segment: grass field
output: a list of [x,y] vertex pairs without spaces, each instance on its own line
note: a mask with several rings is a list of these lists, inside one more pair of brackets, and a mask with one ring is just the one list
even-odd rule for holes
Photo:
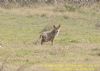
[[[0,71],[99,71],[100,69],[100,10],[96,7],[91,7],[87,8],[83,7],[82,8],[64,7],[63,8],[59,7],[56,8],[52,7],[41,7],[37,8],[28,8],[8,9],[4,9],[0,8],[0,46],[1,44],[0,51]],[[61,24],[61,28],[59,36],[56,37],[54,41],[54,45],[53,46],[48,43],[45,44],[41,46],[39,42],[36,46],[34,43],[38,38],[40,33],[44,28],[44,27],[49,28],[47,27],[51,26],[51,28],[54,23],[56,25]]]

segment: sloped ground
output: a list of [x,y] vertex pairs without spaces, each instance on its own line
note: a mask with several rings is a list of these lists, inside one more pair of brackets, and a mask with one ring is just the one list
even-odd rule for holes
[[[30,8],[9,9],[0,9],[0,46],[1,44],[0,51],[0,63],[1,67],[0,70],[3,71],[3,70],[8,71],[81,71],[85,70],[90,71],[99,71],[100,65],[99,66],[100,62],[100,33],[99,20],[100,14],[99,9],[99,5],[95,7],[86,8],[82,7],[83,8],[63,7],[64,8],[44,7],[34,8],[28,9]],[[56,37],[53,46],[50,45],[50,43],[45,43],[45,44],[41,46],[39,42],[36,46],[34,43],[37,40],[40,33],[45,27],[52,27],[53,23],[54,24],[56,25],[61,24],[61,30],[59,36]]]

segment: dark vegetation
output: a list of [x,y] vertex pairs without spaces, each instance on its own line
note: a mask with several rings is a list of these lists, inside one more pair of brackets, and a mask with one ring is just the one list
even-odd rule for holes
[[30,7],[34,5],[63,5],[70,4],[80,6],[86,6],[93,5],[95,3],[99,3],[100,1],[100,0],[0,0],[0,6],[3,7],[8,8],[17,7],[21,7],[26,6]]

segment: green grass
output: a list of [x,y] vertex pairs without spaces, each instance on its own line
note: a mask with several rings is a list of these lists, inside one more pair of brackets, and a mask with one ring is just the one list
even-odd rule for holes
[[[6,59],[7,59],[6,63],[8,67],[7,67],[9,71],[11,71],[11,69],[14,69],[14,71],[20,66],[24,64],[26,68],[24,69],[30,69],[30,71],[32,71],[30,67],[37,70],[38,71],[65,71],[63,67],[63,69],[59,68],[57,68],[57,65],[54,68],[53,64],[56,64],[64,66],[65,64],[65,69],[66,69],[66,65],[68,66],[72,65],[70,71],[77,71],[78,65],[79,64],[82,66],[80,70],[81,71],[82,71],[82,68],[87,70],[88,71],[99,71],[100,63],[100,47],[99,49],[100,43],[100,27],[96,27],[95,25],[97,24],[100,17],[100,13],[95,10],[91,8],[81,8],[77,9],[74,11],[72,10],[73,8],[71,7],[71,11],[70,10],[68,6],[68,11],[66,8],[63,12],[58,8],[45,8],[29,9],[25,8],[19,9],[0,9],[0,43],[2,47],[0,49],[0,64]],[[59,36],[56,37],[54,41],[54,45],[52,46],[48,43],[47,43],[42,46],[41,46],[39,42],[38,45],[33,44],[38,38],[40,34],[40,33],[44,28],[45,27],[49,28],[50,26],[51,28],[54,23],[56,25],[61,24],[61,28]],[[53,67],[51,69],[47,66],[45,66],[45,64],[50,65],[50,63]],[[91,70],[89,64],[91,64],[93,70]],[[73,67],[73,64],[77,65],[76,66]],[[69,71],[70,70],[66,70],[67,71]],[[99,66],[94,66],[97,65]]]

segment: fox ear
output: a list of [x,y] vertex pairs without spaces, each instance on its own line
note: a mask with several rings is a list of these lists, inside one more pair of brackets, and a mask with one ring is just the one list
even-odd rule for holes
[[59,28],[62,26],[59,24],[58,27]]
[[53,28],[56,28],[55,24],[54,26],[53,24]]

